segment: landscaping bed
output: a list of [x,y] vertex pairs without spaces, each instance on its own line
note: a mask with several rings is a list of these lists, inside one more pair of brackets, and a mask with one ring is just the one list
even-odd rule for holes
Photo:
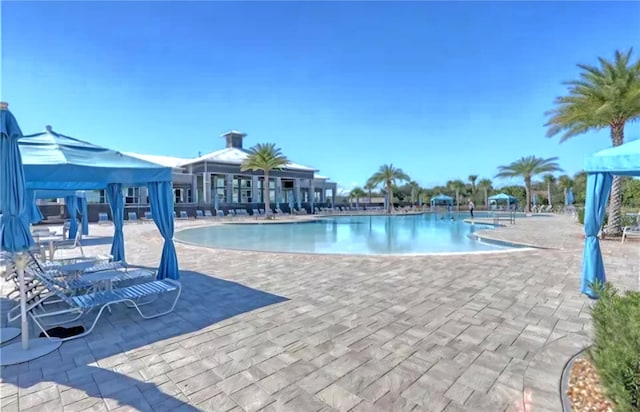
[[562,395],[569,398],[572,411],[589,411],[640,412],[640,292],[628,292],[620,294],[608,284],[592,288],[597,291],[599,298],[592,308],[592,316],[595,334],[593,346],[571,360],[567,367],[571,369]]

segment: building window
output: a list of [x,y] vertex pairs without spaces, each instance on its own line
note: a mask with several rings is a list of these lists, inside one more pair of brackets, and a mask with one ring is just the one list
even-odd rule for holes
[[130,187],[125,189],[125,204],[138,204],[139,202],[139,188],[137,187]]
[[95,191],[90,191],[86,192],[86,195],[87,203],[95,204],[100,203],[102,204],[107,203],[106,194],[105,195],[105,190],[93,190]]
[[186,191],[186,199],[187,203],[193,203],[192,189],[191,188],[187,188]]
[[232,203],[250,203],[252,199],[251,198],[251,177],[237,175],[233,177],[233,181],[232,185],[233,189],[233,198]]
[[213,188],[212,193],[217,193],[219,202],[227,202],[226,191],[225,176],[215,175],[212,178],[212,182]]
[[198,202],[202,204],[203,202],[204,204],[204,182],[203,175],[200,175],[196,176],[196,182],[197,194]]
[[183,189],[179,188],[175,188],[173,189],[174,193],[174,203],[182,203],[182,195]]

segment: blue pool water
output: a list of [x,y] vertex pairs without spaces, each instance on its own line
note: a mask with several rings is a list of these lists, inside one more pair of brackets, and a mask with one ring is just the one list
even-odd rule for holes
[[316,222],[269,224],[230,224],[187,229],[176,233],[177,240],[193,244],[218,248],[262,251],[335,254],[407,254],[492,251],[509,249],[503,245],[482,243],[469,237],[474,231],[487,229],[489,226],[465,223],[460,220],[442,220],[435,214],[417,215],[373,216],[345,216],[325,218]]

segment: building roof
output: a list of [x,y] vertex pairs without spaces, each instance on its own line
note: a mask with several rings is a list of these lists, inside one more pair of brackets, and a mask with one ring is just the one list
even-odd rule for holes
[[157,155],[153,155],[141,154],[129,152],[125,152],[124,154],[143,160],[161,165],[167,167],[176,168],[180,168],[184,164],[190,161],[189,159]]
[[[184,166],[206,161],[209,162],[222,163],[238,165],[247,158],[249,152],[245,150],[237,148],[225,148],[199,157],[194,159],[187,160],[181,165]],[[314,168],[291,162],[289,162],[285,167],[286,169],[310,171],[318,171]]]

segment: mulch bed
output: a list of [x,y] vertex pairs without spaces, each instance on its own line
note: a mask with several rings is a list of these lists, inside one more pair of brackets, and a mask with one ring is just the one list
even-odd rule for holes
[[580,412],[613,412],[613,404],[604,396],[597,371],[594,365],[588,359],[583,358],[575,360],[570,376],[568,394],[573,411]]

